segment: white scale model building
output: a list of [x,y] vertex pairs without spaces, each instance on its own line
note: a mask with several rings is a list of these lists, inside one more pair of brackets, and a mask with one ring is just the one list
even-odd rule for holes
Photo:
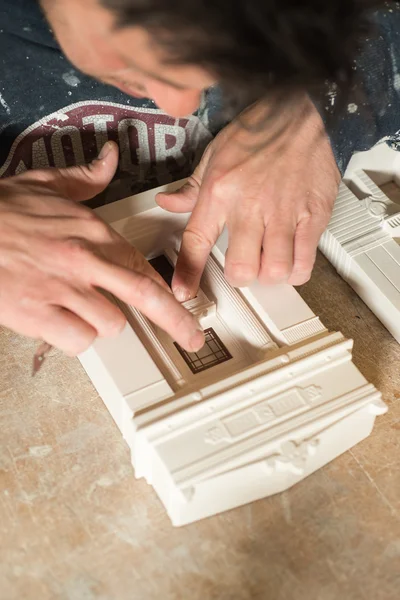
[[[129,446],[136,477],[144,477],[157,493],[174,525],[183,525],[285,490],[344,452],[371,433],[376,416],[387,411],[379,392],[367,382],[352,362],[352,342],[338,333],[329,332],[292,287],[285,285],[266,288],[256,283],[248,288],[234,289],[224,280],[223,269],[227,237],[223,234],[208,261],[197,297],[185,303],[186,308],[197,315],[206,333],[206,346],[198,353],[186,353],[133,307],[122,306],[129,323],[117,339],[100,339],[79,358]],[[187,215],[176,215],[161,210],[153,200],[158,189],[98,209],[98,214],[141,251],[166,280],[171,277]]]
[[400,342],[400,169],[400,153],[391,149],[384,142],[369,151],[355,155],[351,161],[334,208],[331,220],[320,242],[320,249],[332,263],[340,274],[353,288],[392,334],[396,340]]

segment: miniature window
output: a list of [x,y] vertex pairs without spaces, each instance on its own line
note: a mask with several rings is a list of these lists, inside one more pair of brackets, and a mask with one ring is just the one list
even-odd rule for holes
[[161,276],[168,285],[171,288],[173,273],[174,275],[174,268],[167,259],[165,255],[161,255],[148,261],[151,265]]
[[174,344],[193,374],[197,374],[232,359],[233,358],[216,333],[213,328],[209,328],[204,331],[205,335],[205,345],[199,352],[193,353],[186,352],[178,344]]

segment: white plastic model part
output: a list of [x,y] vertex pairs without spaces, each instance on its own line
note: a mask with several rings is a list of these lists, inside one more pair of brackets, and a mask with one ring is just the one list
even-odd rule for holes
[[383,143],[370,151],[356,155],[351,162],[344,181],[341,185],[330,223],[320,242],[320,249],[332,263],[343,278],[347,281],[398,341],[400,343],[400,249],[399,245],[400,229],[400,155]]
[[[120,305],[129,320],[124,332],[116,339],[98,341],[79,358],[130,447],[136,476],[145,478],[154,488],[164,505],[174,525],[182,525],[287,489],[370,434],[376,417],[387,410],[378,391],[364,379],[351,360],[352,342],[328,331],[291,286],[263,287],[258,284],[239,290],[231,288],[222,274],[227,240],[224,233],[210,256],[196,298],[185,303],[186,308],[196,315],[206,332],[206,346],[198,353],[186,353],[134,308]],[[154,199],[157,189],[98,209],[98,213],[150,259],[157,257],[158,270],[173,271],[181,236],[188,216],[168,213],[156,206]]]

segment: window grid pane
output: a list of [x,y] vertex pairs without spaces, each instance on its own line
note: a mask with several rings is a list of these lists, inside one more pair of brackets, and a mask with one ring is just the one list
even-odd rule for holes
[[190,369],[194,374],[204,371],[212,367],[232,359],[233,358],[216,333],[213,328],[209,328],[204,331],[205,337],[205,345],[198,353],[189,353],[182,349],[178,344],[174,344],[182,357]]

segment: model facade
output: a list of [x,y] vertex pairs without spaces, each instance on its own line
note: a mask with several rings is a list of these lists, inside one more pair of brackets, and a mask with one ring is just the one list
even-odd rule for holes
[[[264,287],[256,283],[248,288],[234,289],[224,280],[223,269],[227,238],[225,231],[210,255],[197,297],[185,303],[186,308],[197,316],[205,332],[206,344],[199,353],[186,353],[173,340],[132,307],[120,305],[129,320],[122,334],[116,339],[100,339],[79,358],[129,446],[136,477],[144,477],[157,493],[174,525],[183,525],[285,490],[324,465],[370,434],[376,416],[387,411],[378,391],[367,382],[352,362],[352,343],[340,334],[329,332],[291,286]],[[168,213],[158,208],[153,198],[160,188],[98,209],[98,214],[141,251],[165,279],[170,282],[187,216]]]
[[383,144],[368,152],[354,156],[345,180],[341,185],[330,223],[320,242],[320,249],[335,267],[340,275],[347,281],[393,335],[400,343],[400,249],[399,245],[400,233],[400,155]]

